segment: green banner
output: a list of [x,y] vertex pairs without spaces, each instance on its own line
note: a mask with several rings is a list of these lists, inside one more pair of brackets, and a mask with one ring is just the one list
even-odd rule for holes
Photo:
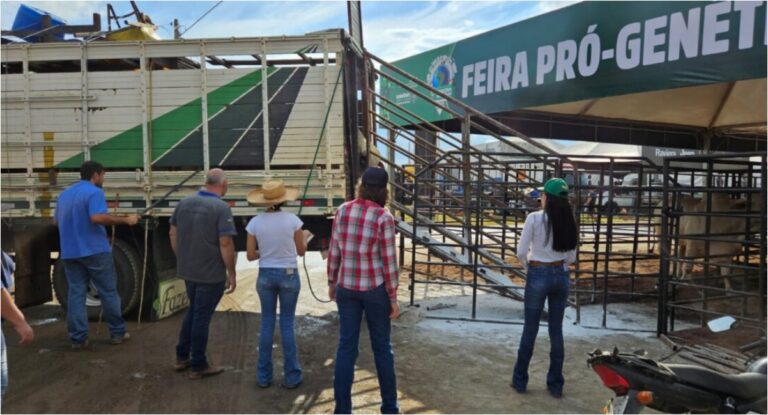
[[[766,77],[766,2],[649,2],[599,2],[581,3],[488,32],[395,62],[395,66],[422,80],[437,89],[485,113],[491,113],[626,94]],[[393,122],[403,125],[418,121],[419,117],[431,122],[453,118],[450,114],[426,102],[415,94],[383,77],[380,85],[382,95],[416,115],[399,112],[384,112]],[[412,86],[416,84],[390,73],[394,78]],[[436,95],[421,89],[422,93],[438,99]]]

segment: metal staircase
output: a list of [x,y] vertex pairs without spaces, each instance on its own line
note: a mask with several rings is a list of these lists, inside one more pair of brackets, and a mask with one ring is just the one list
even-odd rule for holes
[[[515,195],[517,200],[524,199],[524,189],[540,186],[543,179],[521,171],[500,155],[484,152],[470,142],[471,134],[487,135],[515,150],[514,155],[553,174],[560,174],[562,157],[553,154],[551,150],[523,134],[504,125],[366,51],[364,58],[367,82],[363,92],[363,122],[370,165],[380,163],[390,169],[392,189],[395,196],[390,207],[401,219],[397,226],[400,233],[412,240],[411,281],[415,281],[417,255],[424,252],[443,261],[441,265],[452,264],[466,270],[484,282],[484,287],[514,299],[523,300],[525,274],[514,256],[525,213],[536,208],[533,202],[527,206],[509,207],[509,195]],[[460,128],[445,128],[445,123],[430,122],[378,92],[373,79],[382,84],[395,85],[409,93],[409,99],[451,116],[450,122],[460,124]],[[374,148],[382,143],[387,153],[375,161]]]
[[[398,222],[397,228],[400,233],[413,240],[414,244],[420,244],[426,247],[439,257],[465,267],[470,267],[474,265],[468,248],[464,253],[454,248],[447,246],[433,235],[432,229],[440,229],[428,218],[419,215],[412,223]],[[514,283],[504,274],[486,266],[478,265],[476,270],[481,278],[497,287],[498,291],[502,294],[518,300],[524,300],[524,286]],[[482,257],[489,260],[502,267],[508,266],[501,258],[483,249],[478,249]],[[454,233],[446,232],[442,235],[452,239],[462,246],[470,246],[469,242]],[[509,271],[519,277],[524,278],[524,274],[518,268],[510,268]],[[401,205],[394,207],[401,212],[410,210]]]

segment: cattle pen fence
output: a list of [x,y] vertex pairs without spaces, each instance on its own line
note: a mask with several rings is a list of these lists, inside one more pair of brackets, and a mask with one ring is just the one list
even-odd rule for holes
[[[615,304],[633,302],[658,315],[658,328],[647,327],[648,331],[664,334],[683,327],[697,326],[725,313],[754,328],[765,327],[765,207],[764,154],[721,155],[669,158],[662,166],[642,157],[627,157],[533,154],[506,152],[455,151],[452,157],[431,158],[430,162],[405,161],[414,164],[414,175],[398,175],[395,187],[409,192],[395,192],[395,201],[412,209],[422,220],[412,230],[420,234],[407,250],[401,243],[401,258],[410,254],[410,287],[450,285],[472,289],[471,319],[484,319],[483,302],[477,293],[500,288],[482,275],[503,274],[520,293],[526,281],[515,254],[526,215],[539,208],[537,191],[530,183],[542,183],[553,177],[563,177],[572,189],[570,198],[579,229],[578,263],[572,267],[571,305],[576,308],[576,321],[584,326],[622,330],[622,325]],[[600,312],[581,313],[587,304]],[[739,229],[721,230],[723,221]],[[728,209],[716,209],[724,200],[729,200]],[[695,211],[682,209],[693,204]],[[703,229],[692,229],[690,222]]]
[[664,183],[662,200],[661,243],[662,253],[660,262],[658,333],[665,334],[679,330],[679,322],[705,324],[707,320],[727,315],[735,318],[739,326],[758,339],[765,339],[766,321],[766,183],[764,176],[766,169],[766,153],[750,153],[667,158],[664,162]]
[[[475,277],[475,271],[504,274],[518,287],[524,286],[524,276],[515,255],[526,215],[539,208],[537,189],[530,183],[542,183],[553,177],[563,177],[572,189],[570,197],[579,229],[578,264],[574,264],[571,303],[577,310],[576,320],[584,326],[618,328],[619,324],[612,321],[611,304],[629,301],[644,301],[656,308],[659,258],[657,226],[661,217],[660,202],[663,189],[662,168],[643,157],[586,156],[474,151],[466,154],[458,152],[456,157],[435,159],[431,163],[417,164],[415,177],[399,176],[396,188],[411,189],[412,199],[406,197],[404,192],[396,192],[395,201],[411,205],[419,217],[429,219],[419,223],[418,228],[431,238],[415,238],[408,253],[412,256],[410,269],[412,291],[419,284],[464,286],[472,289],[473,303],[470,319],[482,314],[483,304],[476,299],[477,291],[493,289],[494,285]],[[601,305],[601,311],[583,317],[580,312],[583,305]],[[448,262],[444,257],[452,252],[465,260]],[[449,238],[454,233],[461,238]],[[401,257],[407,253],[402,247]]]

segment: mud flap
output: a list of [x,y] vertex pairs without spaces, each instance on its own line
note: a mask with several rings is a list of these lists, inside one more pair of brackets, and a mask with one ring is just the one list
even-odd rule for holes
[[53,299],[51,283],[51,251],[58,249],[54,244],[58,239],[57,228],[49,223],[13,223],[11,235],[3,235],[4,239],[10,237],[13,241],[14,260],[16,264],[15,275],[15,302],[20,307],[34,306],[45,303]]
[[176,274],[176,258],[170,244],[169,232],[170,226],[167,218],[161,218],[156,222],[151,238],[152,243],[151,248],[150,264],[154,278],[148,278],[147,282],[149,286],[145,289],[144,312],[153,321],[166,318],[188,307],[189,301],[186,292],[186,286],[184,280],[178,278]]
[[159,320],[168,317],[189,306],[189,301],[187,295],[185,281],[178,278],[164,280],[159,282],[156,295],[152,302],[152,307],[151,320]]

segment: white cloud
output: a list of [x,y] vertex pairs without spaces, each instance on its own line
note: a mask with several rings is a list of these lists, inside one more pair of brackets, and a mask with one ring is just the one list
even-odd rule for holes
[[450,2],[434,2],[419,10],[401,15],[394,19],[390,16],[364,19],[364,37],[366,48],[386,60],[396,60],[438,47],[539,14],[537,6],[534,2],[520,10],[516,6],[517,12],[509,12],[513,3],[497,2],[469,2],[454,1]]
[[[573,1],[547,1],[536,2],[471,1],[433,1],[412,4],[379,2],[363,3],[364,37],[367,49],[387,60],[394,60],[409,56],[469,37],[571,4]],[[186,38],[298,35],[314,31],[347,26],[345,1],[305,2],[286,1],[280,2],[247,2],[225,1],[186,34]],[[68,20],[70,24],[87,23],[94,11],[106,16],[106,1],[39,1],[31,4]],[[173,7],[171,2],[148,2],[139,4],[161,27],[161,34],[170,38],[170,30],[166,23],[176,16],[181,17],[182,31],[198,17],[185,15],[184,10]],[[20,2],[2,0],[2,28],[10,28]],[[114,2],[120,13],[126,11],[127,2]],[[369,5],[383,11],[376,13],[364,13]],[[179,7],[186,2],[178,2]]]
[[[211,13],[204,21],[193,28],[185,37],[191,38],[220,37],[234,36],[239,37],[256,36],[299,35],[316,30],[329,29],[328,22],[339,16],[346,13],[346,2],[323,2],[305,3],[287,2],[259,4],[256,12],[251,6],[247,9],[240,7],[237,2],[228,3],[224,2],[217,11]],[[244,12],[246,16],[255,16],[236,19],[233,15],[242,16]]]
[[538,2],[537,7],[539,12],[536,14],[541,14],[556,10],[565,7],[566,7],[579,2],[576,0],[542,0]]

